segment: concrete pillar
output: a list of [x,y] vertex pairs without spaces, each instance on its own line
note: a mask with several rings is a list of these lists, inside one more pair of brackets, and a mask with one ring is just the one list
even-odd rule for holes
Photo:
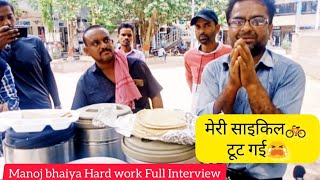
[[297,7],[296,16],[296,20],[295,33],[298,33],[300,29],[300,21],[302,6],[302,0],[297,0]]
[[320,0],[318,0],[317,3],[316,19],[315,29],[319,29],[319,25],[320,15],[319,16],[320,10]]

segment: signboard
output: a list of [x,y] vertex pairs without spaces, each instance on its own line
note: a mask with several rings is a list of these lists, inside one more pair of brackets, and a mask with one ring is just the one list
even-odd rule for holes
[[16,21],[16,26],[30,26],[31,22],[30,24],[30,21]]
[[280,30],[280,26],[273,26],[273,30]]

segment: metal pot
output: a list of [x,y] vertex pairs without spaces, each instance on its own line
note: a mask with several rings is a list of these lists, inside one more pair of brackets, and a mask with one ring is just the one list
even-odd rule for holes
[[120,116],[132,113],[130,107],[124,105],[105,103],[101,104],[96,104],[84,107],[80,109],[80,119],[76,122],[76,126],[75,151],[76,157],[77,159],[89,157],[111,157],[116,158],[121,160],[125,160],[125,157],[121,149],[121,140],[122,136],[116,132],[112,127],[106,127],[102,128],[100,127],[96,127],[92,125],[92,120],[98,112],[98,109],[103,108],[107,108],[111,106],[116,106],[115,111],[119,117]]
[[6,163],[12,163],[16,164],[23,163],[30,163],[51,164],[62,164],[67,163],[74,160],[74,149],[73,138],[72,138],[67,141],[63,142],[62,142],[53,146],[41,148],[31,149],[19,149],[13,148],[7,144],[5,140],[1,143],[3,143],[3,148],[5,160]]

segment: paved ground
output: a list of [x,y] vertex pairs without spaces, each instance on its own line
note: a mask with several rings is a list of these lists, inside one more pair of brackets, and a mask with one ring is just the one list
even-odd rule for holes
[[[163,87],[162,95],[165,107],[170,108],[188,110],[190,105],[191,99],[191,95],[188,88],[187,84],[185,80],[184,71],[183,58],[182,56],[170,57],[169,55],[167,62],[163,62],[161,58],[152,58],[148,60],[148,64],[151,69],[153,74]],[[78,72],[61,73],[55,72],[56,79],[58,86],[63,107],[66,108],[70,108],[75,90],[76,83],[79,78],[84,71],[83,65],[80,69],[76,65],[72,64],[73,70]],[[317,114],[320,120],[320,102],[320,84],[320,80],[313,77],[308,76],[307,79],[306,92],[304,102],[303,101],[302,113],[307,114]],[[320,179],[320,160],[316,163],[304,165],[309,175],[307,179],[313,180]],[[292,173],[294,165],[289,165],[284,179],[292,179]],[[275,50],[283,53],[281,50]],[[89,62],[87,65],[92,63],[88,60]],[[306,68],[305,72],[309,72]]]

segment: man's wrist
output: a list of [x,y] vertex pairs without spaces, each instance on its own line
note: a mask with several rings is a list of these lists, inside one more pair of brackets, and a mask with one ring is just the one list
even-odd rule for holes
[[62,109],[62,106],[60,105],[58,105],[53,108],[57,109]]

